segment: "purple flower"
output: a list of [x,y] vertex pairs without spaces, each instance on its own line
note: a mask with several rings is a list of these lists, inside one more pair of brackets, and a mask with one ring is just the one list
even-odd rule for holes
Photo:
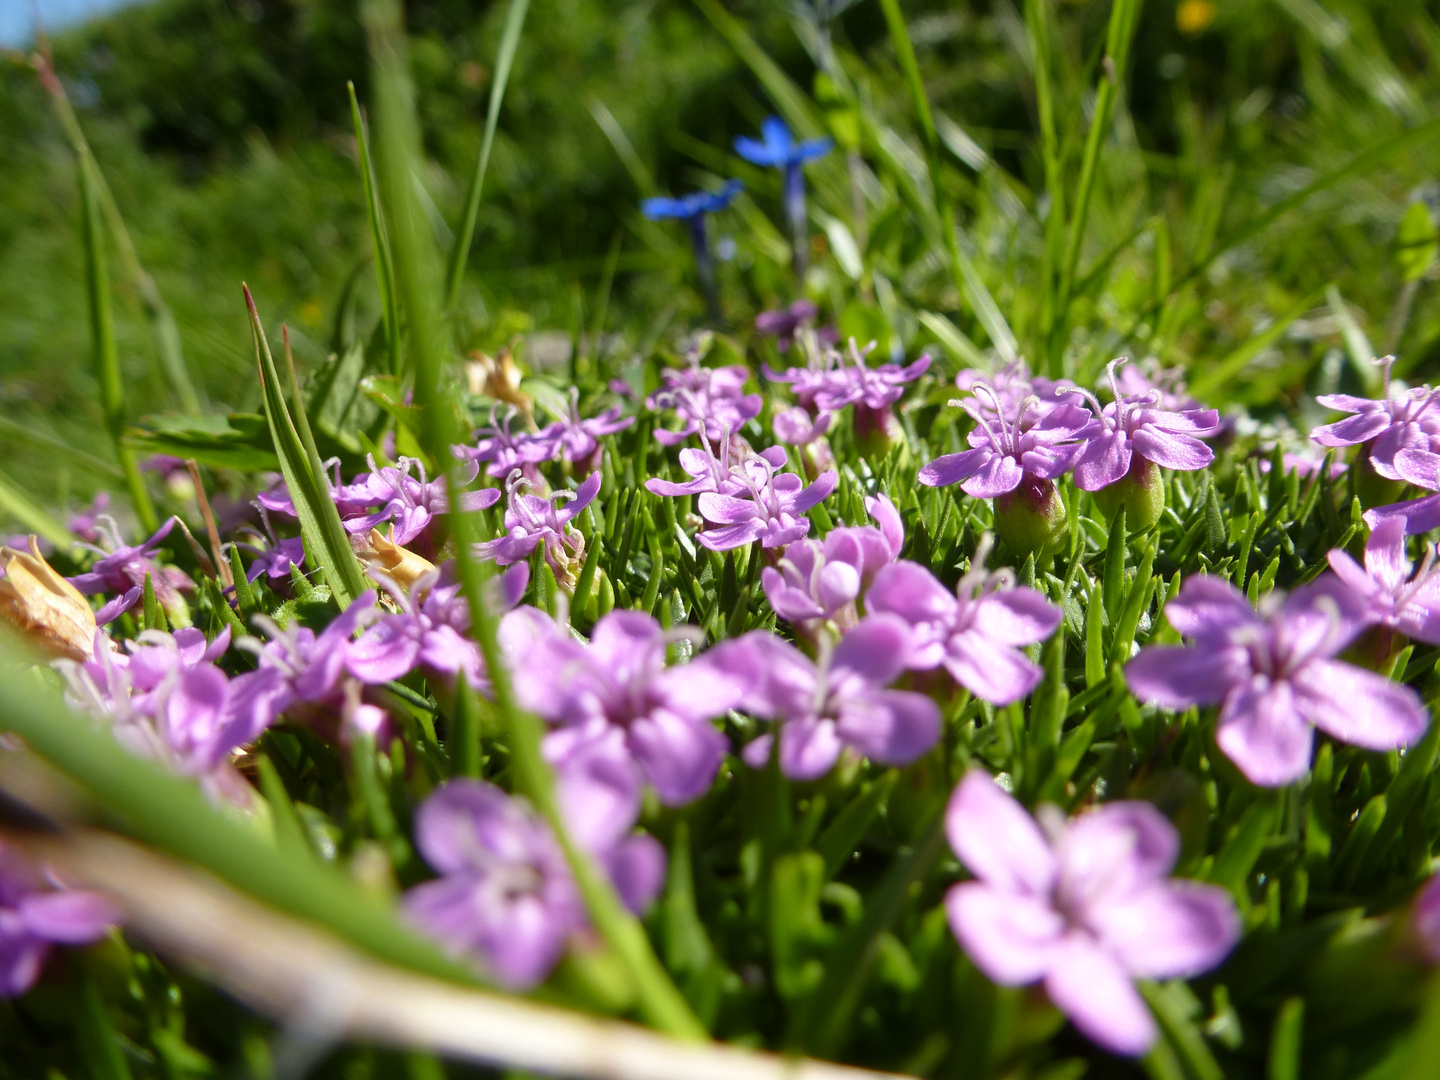
[[1057,381],[1034,375],[1021,357],[1011,361],[992,374],[972,369],[962,370],[955,378],[956,386],[963,391],[974,393],[977,386],[985,385],[991,391],[990,395],[975,402],[976,406],[987,413],[987,419],[993,420],[1003,418],[1013,424],[1019,416],[1022,404],[1032,397],[1037,400],[1041,411],[1065,401],[1064,388],[1075,385],[1069,379],[1062,379]]
[[[474,959],[498,982],[511,989],[526,989],[543,981],[561,958],[571,935],[588,924],[584,905],[558,843],[545,822],[524,805],[488,783],[461,778],[450,781],[423,802],[416,815],[416,844],[428,863],[443,876],[410,890],[403,899],[407,917],[454,952]],[[664,852],[653,838],[636,834],[606,851],[592,852],[609,871],[620,895],[638,911],[658,892],[664,873]]]
[[600,437],[626,429],[634,423],[634,417],[621,417],[621,407],[616,405],[599,416],[582,420],[578,408],[578,389],[572,387],[569,413],[543,429],[536,438],[548,441],[552,456],[559,455],[564,461],[578,464],[586,473],[600,466]]
[[1425,961],[1431,965],[1440,965],[1440,874],[1433,874],[1415,898],[1410,915],[1410,927],[1411,933]]
[[252,561],[246,572],[247,581],[253,583],[263,574],[271,579],[289,578],[292,567],[299,568],[303,566],[305,552],[302,539],[297,537],[274,541],[268,548],[261,549],[248,544],[241,545],[256,553],[257,557]]
[[749,377],[749,369],[739,364],[712,369],[700,366],[697,354],[691,353],[687,367],[661,371],[662,387],[645,400],[647,409],[674,408],[682,421],[682,426],[674,431],[658,427],[654,432],[656,439],[667,447],[677,445],[703,429],[705,437],[713,443],[727,441],[749,420],[759,414],[764,400],[759,394],[743,394],[744,386]]
[[[368,501],[385,503],[378,511],[361,517],[351,518],[343,523],[349,533],[363,533],[387,521],[395,521],[392,542],[402,546],[409,544],[426,531],[435,517],[450,512],[447,482],[444,476],[427,481],[424,465],[415,458],[401,457],[398,466],[378,467],[372,455],[366,457],[372,472],[352,485],[352,493],[363,483],[369,493]],[[486,509],[500,500],[500,489],[485,488],[461,494],[461,509],[468,511]],[[471,483],[478,474],[478,463],[472,460],[459,468],[458,479],[461,484]],[[410,476],[412,468],[419,473],[418,478]]]
[[96,521],[111,546],[108,552],[100,548],[91,548],[101,556],[88,571],[67,579],[83,594],[109,593],[124,594],[136,586],[143,586],[146,575],[150,575],[157,600],[168,613],[186,609],[179,590],[194,590],[193,582],[177,567],[159,565],[153,557],[160,545],[174,528],[179,519],[172,516],[150,537],[140,545],[130,546],[121,542],[115,520],[101,514]]
[[313,630],[298,623],[282,628],[266,616],[256,616],[256,623],[270,639],[263,644],[244,638],[238,645],[255,654],[260,671],[273,672],[268,705],[273,717],[296,703],[312,704],[330,709],[339,709],[344,701],[346,677],[369,681],[351,665],[355,633],[374,623],[382,614],[376,609],[376,593],[371,589],[360,595],[318,635]]
[[772,336],[777,338],[777,346],[782,352],[788,350],[793,340],[801,329],[809,326],[818,312],[817,306],[808,300],[801,299],[794,302],[787,308],[762,312],[756,316],[754,325],[757,333],[763,336]]
[[[349,647],[346,669],[361,681],[371,685],[397,680],[418,668],[430,678],[450,684],[463,672],[468,686],[488,694],[489,681],[479,649],[464,633],[470,625],[470,614],[452,570],[443,586],[438,570],[425,573],[414,582],[408,594],[381,573],[372,571],[402,610],[393,614],[384,614]],[[521,594],[528,579],[528,567],[519,579]],[[518,575],[506,573],[513,580]]]
[[889,362],[872,369],[866,362],[866,356],[876,345],[870,342],[862,352],[854,338],[848,342],[852,365],[841,364],[828,374],[824,384],[815,394],[814,402],[822,412],[834,412],[848,405],[856,405],[857,409],[876,411],[887,409],[903,395],[905,384],[918,378],[931,366],[929,355],[924,355],[905,367]]
[[953,794],[946,812],[947,835],[954,851],[977,880],[952,886],[945,899],[950,926],[977,968],[1001,985],[1023,985],[1042,980],[1050,1000],[1090,1039],[1114,1053],[1139,1057],[1153,1044],[1158,1030],[1132,980],[1183,978],[1212,969],[1222,961],[1240,937],[1241,926],[1233,901],[1222,887],[1168,878],[1179,851],[1179,833],[1153,805],[1140,801],[1112,802],[1068,821],[1056,807],[1043,805],[1034,820],[983,771],[969,772]]
[[[672,497],[709,492],[718,492],[726,494],[742,494],[748,490],[747,485],[730,466],[731,439],[720,442],[720,453],[716,457],[707,437],[701,433],[704,450],[689,448],[681,449],[678,455],[681,468],[693,478],[690,482],[678,483],[657,478],[647,479],[645,488],[653,494],[664,497]],[[769,447],[758,454],[772,469],[781,469],[786,463],[788,457],[782,447]]]
[[[975,396],[956,403],[976,420],[977,426],[967,435],[972,449],[939,457],[919,470],[918,480],[929,487],[946,486],[959,482],[965,493],[977,498],[993,499],[1018,489],[1026,475],[1050,482],[1068,471],[1085,446],[1079,440],[1094,419],[1088,410],[1063,403],[1042,409],[1038,398],[1030,397],[1020,404],[1014,420],[1006,420],[1004,403],[986,383],[975,384]],[[992,408],[988,411],[977,404],[977,399],[988,399]]]
[[[678,666],[666,667],[667,646],[679,640],[694,640],[699,632],[689,627],[666,633],[649,614],[616,610],[597,621],[587,645],[536,609],[521,608],[505,617],[502,636],[521,703],[555,727],[546,739],[546,753],[558,766],[563,788],[577,758],[588,758],[597,746],[623,769],[628,760],[632,779],[621,776],[606,784],[604,802],[615,807],[613,817],[627,829],[638,813],[640,783],[647,780],[665,805],[680,805],[695,800],[709,788],[727,748],[725,737],[709,722],[737,705],[749,688],[749,680],[720,667],[710,652]],[[605,819],[609,813],[577,809],[567,820]]]
[[[1116,383],[1119,395],[1128,398],[1140,398],[1152,394],[1159,409],[1171,412],[1185,412],[1201,410],[1205,407],[1189,394],[1185,381],[1185,370],[1182,366],[1162,367],[1153,356],[1137,363],[1130,363],[1119,371]],[[1209,437],[1219,433],[1226,425],[1224,420],[1219,420],[1215,428],[1203,437]]]
[[113,902],[99,893],[63,887],[9,846],[0,846],[0,997],[13,998],[24,994],[33,986],[52,945],[86,945],[101,939],[119,918]]
[[765,548],[782,547],[802,538],[809,532],[811,522],[802,515],[830,494],[838,483],[838,474],[832,469],[822,474],[808,487],[797,474],[777,471],[769,459],[755,454],[740,468],[731,472],[745,481],[746,489],[732,494],[704,491],[696,501],[701,515],[714,527],[697,534],[698,541],[711,550],[720,551],[732,549],[758,540]]
[[505,566],[526,559],[543,543],[545,557],[560,582],[573,589],[576,580],[575,567],[584,559],[584,538],[570,523],[595,497],[601,486],[601,474],[593,473],[574,491],[558,491],[548,499],[520,493],[519,489],[529,483],[516,470],[507,481],[509,502],[504,519],[507,535],[475,545],[477,555]]
[[459,458],[487,463],[487,475],[491,477],[509,477],[514,470],[520,469],[532,483],[538,480],[534,466],[553,458],[556,451],[551,438],[543,434],[513,433],[511,427],[516,414],[511,410],[497,421],[495,409],[491,409],[490,426],[477,429],[474,433],[480,439],[475,447],[453,447],[452,452]]
[[1409,536],[1423,534],[1440,527],[1440,494],[1433,494],[1369,510],[1364,515],[1363,520],[1372,531],[1379,528],[1384,521],[1397,519],[1405,522],[1405,534]]
[[1186,471],[1202,469],[1214,460],[1214,452],[1199,439],[1217,429],[1219,420],[1216,410],[1196,409],[1178,412],[1156,408],[1162,394],[1156,389],[1138,397],[1126,397],[1121,391],[1114,371],[1123,360],[1115,360],[1107,368],[1115,400],[1102,408],[1095,396],[1080,388],[1068,388],[1068,392],[1084,395],[1097,414],[1087,434],[1086,446],[1073,463],[1075,485],[1085,491],[1096,491],[1120,480],[1130,472],[1135,456],[1165,468]]
[[[1368,456],[1377,474],[1391,480],[1402,480],[1433,490],[1438,486],[1436,465],[1440,463],[1440,412],[1430,408],[1440,397],[1440,391],[1423,386],[1392,394],[1390,373],[1395,357],[1389,356],[1376,361],[1384,367],[1384,397],[1378,401],[1341,394],[1323,395],[1316,399],[1325,407],[1353,414],[1344,420],[1312,429],[1311,439],[1323,446],[1334,447],[1367,444]],[[1398,456],[1405,450],[1421,451],[1420,455],[1407,458]]]
[[1309,765],[1315,726],[1338,740],[1374,750],[1390,750],[1409,745],[1425,731],[1428,717],[1416,691],[1334,658],[1357,636],[1362,623],[1344,616],[1333,598],[1314,588],[1295,592],[1287,599],[1275,592],[1262,600],[1258,615],[1238,590],[1222,579],[1204,575],[1189,578],[1164,613],[1172,626],[1192,641],[1192,647],[1149,646],[1125,668],[1128,682],[1135,695],[1170,709],[1220,703],[1217,743],[1254,784],[1276,787],[1302,778]]
[[923,670],[944,666],[956,681],[979,698],[1002,706],[1026,696],[1039,681],[1043,672],[1020,649],[1047,639],[1060,624],[1062,612],[1036,589],[1015,585],[1013,572],[1007,569],[987,573],[984,565],[990,546],[989,536],[983,537],[969,569],[952,595],[925,567],[903,560],[881,569],[866,595],[867,611],[897,614],[913,627],[909,667]]
[[[792,645],[766,631],[754,631],[737,640],[727,659],[731,665],[761,672],[764,676],[748,696],[743,707],[755,715],[774,720],[778,726],[780,770],[795,780],[813,780],[829,771],[847,746],[881,764],[908,764],[932,747],[940,735],[940,713],[935,701],[921,693],[886,689],[905,669],[911,631],[904,621],[891,615],[873,615],[862,620],[831,650],[829,637],[822,638],[819,662],[813,662]],[[765,734],[747,744],[741,755],[751,767],[762,768],[772,753],[773,737]]]
[[832,413],[821,413],[817,416],[812,416],[804,407],[797,405],[776,414],[772,421],[772,430],[776,438],[786,444],[798,446],[807,446],[824,436],[828,431],[833,417]]
[[96,495],[89,505],[69,516],[67,526],[70,532],[83,542],[94,544],[99,542],[103,536],[99,519],[107,511],[110,500],[110,493],[102,491]]
[[867,510],[880,526],[845,527],[833,529],[823,541],[803,540],[789,545],[777,566],[763,568],[761,578],[767,599],[778,616],[801,625],[812,620],[834,619],[842,628],[853,626],[857,618],[854,603],[882,567],[897,559],[905,537],[899,512],[886,495],[866,499]]
[[[1435,570],[1436,549],[1427,548],[1420,570],[1412,577],[1413,567],[1406,554],[1404,520],[1389,518],[1380,522],[1367,540],[1363,568],[1343,549],[1332,549],[1327,557],[1335,576],[1332,580],[1342,595],[1335,596],[1347,614],[1367,624],[1376,624],[1396,629],[1410,638],[1432,644],[1440,644],[1440,574]],[[1316,585],[1325,585],[1323,577]]]

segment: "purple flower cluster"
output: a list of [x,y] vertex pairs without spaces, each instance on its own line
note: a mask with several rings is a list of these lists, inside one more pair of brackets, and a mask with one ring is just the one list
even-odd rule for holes
[[[1126,667],[1126,677],[1135,695],[1171,709],[1220,704],[1216,741],[1224,753],[1257,785],[1280,786],[1300,779],[1309,767],[1315,727],[1338,740],[1374,750],[1392,750],[1412,744],[1424,732],[1429,719],[1416,691],[1336,658],[1361,632],[1365,623],[1325,585],[1263,597],[1257,613],[1238,590],[1222,579],[1204,575],[1189,578],[1165,610],[1166,619],[1192,643],[1188,647],[1159,645],[1147,646]],[[1393,614],[1394,592],[1386,601],[1380,583],[1364,602]]]
[[950,926],[978,969],[1004,986],[1042,982],[1051,1001],[1087,1036],[1112,1052],[1137,1057],[1149,1049],[1158,1035],[1156,1025],[1133,980],[1189,977],[1218,966],[1240,937],[1240,918],[1228,893],[1220,887],[1168,878],[1179,853],[1179,833],[1155,807],[1145,802],[1112,802],[1068,821],[1057,807],[1041,806],[1034,819],[984,772],[971,771],[956,789],[945,816],[949,844],[976,880],[955,885],[945,897]]
[[647,398],[645,404],[649,410],[673,409],[682,423],[676,430],[657,427],[654,433],[657,440],[666,446],[678,445],[699,432],[711,443],[728,442],[746,422],[758,415],[762,407],[761,395],[743,393],[750,374],[749,369],[741,365],[713,368],[702,367],[697,354],[692,352],[685,367],[668,369],[661,372],[662,387]]
[[601,451],[599,439],[627,428],[633,424],[635,417],[621,417],[622,406],[614,406],[597,417],[581,418],[577,390],[572,390],[569,409],[540,431],[515,433],[512,429],[516,414],[512,411],[497,419],[493,409],[489,425],[475,430],[476,445],[452,448],[460,459],[485,463],[487,476],[503,479],[519,468],[531,483],[539,484],[538,464],[559,460],[575,466],[577,473],[583,476],[599,468]]
[[508,503],[503,522],[507,530],[506,535],[476,545],[476,552],[481,558],[492,559],[501,567],[522,561],[543,545],[544,555],[559,582],[569,589],[573,589],[577,579],[577,569],[584,561],[585,545],[583,536],[570,522],[594,500],[601,486],[601,474],[593,473],[574,491],[560,490],[548,498],[522,493],[521,489],[530,484],[517,469],[507,480]]
[[115,519],[98,513],[93,520],[93,529],[105,543],[105,547],[86,545],[99,556],[89,571],[67,579],[82,593],[89,595],[111,593],[121,598],[120,604],[105,609],[107,620],[112,619],[139,601],[145,580],[149,576],[157,600],[167,613],[188,623],[188,609],[180,593],[193,591],[195,585],[186,574],[177,567],[159,564],[154,557],[161,544],[173,530],[179,519],[172,516],[150,537],[138,546],[123,543]]
[[793,367],[778,373],[766,366],[763,370],[770,381],[791,383],[798,404],[777,414],[773,423],[776,437],[793,445],[804,445],[817,439],[829,429],[836,413],[852,405],[855,410],[855,426],[858,437],[877,431],[893,437],[894,421],[892,407],[904,393],[905,385],[918,379],[931,366],[928,354],[905,366],[889,362],[872,368],[866,358],[876,345],[872,341],[862,350],[853,338],[849,341],[848,358],[836,349],[815,347],[805,367]]

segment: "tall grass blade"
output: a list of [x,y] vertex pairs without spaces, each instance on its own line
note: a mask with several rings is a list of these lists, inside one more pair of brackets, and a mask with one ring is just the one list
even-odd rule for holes
[[[446,352],[439,302],[438,254],[422,228],[421,212],[409,180],[422,156],[399,6],[394,0],[368,0],[364,10],[374,70],[380,187],[393,231],[398,291],[406,314],[424,446],[438,463],[449,459],[449,446],[464,434],[456,429],[456,414],[440,376]],[[485,600],[484,582],[489,568],[474,558],[472,545],[479,538],[475,515],[460,511],[460,492],[454,469],[447,471],[457,567],[471,609],[477,641],[486,662],[496,706],[508,735],[515,789],[532,801],[550,823],[565,853],[594,925],[629,972],[643,1016],[656,1027],[680,1038],[703,1039],[706,1033],[656,957],[641,925],[624,907],[607,877],[568,835],[556,795],[553,773],[541,753],[543,722],[519,708],[498,643],[498,619]]]
[[158,524],[155,510],[144,484],[133,449],[123,440],[126,423],[124,385],[114,328],[109,276],[99,196],[92,163],[87,153],[77,159],[77,173],[81,198],[82,225],[91,326],[93,366],[106,427],[113,443],[117,461],[124,475],[133,508],[143,531],[148,534],[154,532]]
[[[268,425],[284,479],[296,509],[307,557],[314,561],[331,590],[331,594],[342,609],[367,589],[332,497],[302,408],[296,395],[297,417],[293,417],[286,405],[281,381],[255,303],[247,286],[242,286],[249,314]],[[295,388],[292,368],[290,385]]]
[[1064,341],[1068,339],[1068,308],[1104,142],[1110,132],[1115,104],[1126,77],[1130,50],[1143,0],[1113,0],[1093,115],[1086,139],[1061,271],[1055,336],[1051,339],[1049,360],[1052,373],[1059,373]]
[[935,209],[939,215],[942,238],[957,288],[970,304],[1002,357],[1008,362],[1019,355],[1018,343],[974,265],[959,245],[953,206],[945,196],[942,183],[940,142],[912,43],[897,0],[880,0],[888,28],[910,91],[911,101],[926,148],[927,161]]
[[79,124],[62,84],[45,58],[37,57],[35,63],[40,80],[50,96],[67,137],[77,158],[88,163],[101,207],[113,238],[124,273],[132,284],[150,321],[161,366],[174,394],[184,411],[192,415],[203,412],[203,403],[190,378],[176,321],[154,281],[140,262],[128,229]]
[[22,491],[12,486],[4,476],[0,476],[0,513],[7,514],[17,520],[26,530],[45,538],[62,550],[67,548],[75,540],[70,531],[47,511],[37,505]]
[[472,243],[481,200],[483,186],[503,98],[529,5],[529,0],[510,0],[495,66],[481,148],[470,182],[464,216],[451,252],[447,274],[446,309],[453,311],[457,303]]
[[652,196],[657,190],[652,176],[617,120],[605,104],[599,98],[591,98],[588,107],[594,120],[615,150],[623,165],[642,196]]
[[717,0],[693,0],[696,6],[755,75],[788,125],[803,138],[814,138],[824,133],[824,128],[817,113],[804,93],[759,45],[739,21],[727,12]]
[[391,373],[399,377],[403,375],[404,367],[398,308],[395,294],[393,261],[386,229],[375,186],[372,158],[366,128],[352,82],[346,82],[357,143],[357,147],[381,305],[383,327],[389,353]]

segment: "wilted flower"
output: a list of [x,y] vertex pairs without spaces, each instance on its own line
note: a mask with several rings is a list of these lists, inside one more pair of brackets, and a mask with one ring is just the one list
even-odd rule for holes
[[89,659],[93,654],[97,622],[89,603],[76,587],[54,570],[41,555],[34,536],[29,536],[29,554],[0,547],[0,617],[14,625],[37,645],[52,655],[78,661]]
[[[502,347],[494,358],[478,351],[470,351],[465,366],[468,391],[477,396],[484,396],[513,406],[529,418],[532,410],[532,399],[520,389],[523,376],[508,349]],[[490,475],[505,475],[504,471]]]
[[1131,691],[1143,699],[1172,709],[1221,704],[1216,742],[1254,784],[1276,787],[1300,779],[1309,766],[1315,726],[1339,740],[1374,750],[1393,750],[1410,744],[1424,732],[1429,718],[1416,692],[1374,673],[1334,659],[1358,634],[1363,624],[1344,615],[1332,597],[1313,589],[1264,597],[1258,615],[1238,590],[1224,579],[1202,574],[1186,580],[1177,598],[1164,608],[1169,623],[1191,641],[1192,646],[1148,646],[1125,667]]
[[516,470],[507,481],[509,501],[504,520],[507,535],[475,545],[477,555],[505,566],[527,558],[535,549],[543,544],[546,559],[563,587],[572,591],[577,580],[576,567],[583,561],[585,546],[584,537],[569,523],[592,502],[601,486],[601,474],[593,473],[574,491],[558,491],[548,499],[520,493],[520,488],[529,484]]
[[12,847],[0,844],[0,997],[12,998],[23,995],[34,985],[52,945],[85,945],[102,939],[119,917],[113,902],[97,892],[64,888]]
[[[416,843],[428,863],[443,876],[408,891],[404,901],[408,918],[456,953],[473,958],[498,982],[511,989],[526,989],[544,980],[559,960],[572,933],[588,925],[585,908],[561,849],[547,825],[523,804],[488,783],[458,777],[440,788],[421,805],[416,815]],[[638,834],[605,851],[593,852],[608,869],[620,894],[638,911],[657,893],[664,876],[664,852],[653,839]]]
[[984,564],[989,552],[989,537],[983,537],[970,566],[953,595],[923,566],[903,560],[881,569],[866,595],[867,611],[897,614],[914,628],[907,665],[920,670],[944,666],[962,686],[985,701],[1002,706],[1027,695],[1040,680],[1042,672],[1020,649],[1047,639],[1059,625],[1063,613],[1038,590],[1016,585],[1012,570],[986,571]]
[[368,571],[377,571],[403,590],[409,590],[422,576],[435,572],[436,566],[418,554],[396,543],[393,524],[389,536],[384,536],[376,529],[371,529],[367,537],[353,536],[351,540],[352,549],[366,565]]
[[947,836],[954,851],[977,880],[956,885],[945,896],[950,927],[977,967],[998,984],[1023,985],[1042,980],[1050,1000],[1090,1039],[1116,1053],[1139,1057],[1153,1044],[1158,1030],[1132,980],[1183,978],[1217,967],[1241,936],[1240,920],[1228,892],[1217,886],[1168,878],[1179,852],[1179,833],[1152,804],[1141,802],[1111,802],[1067,822],[1059,808],[1043,805],[1034,820],[984,772],[974,769],[959,784],[946,811]]
[[866,499],[866,508],[880,527],[865,526],[833,528],[823,540],[801,540],[787,547],[777,567],[764,567],[761,578],[765,594],[777,615],[800,626],[815,620],[835,620],[842,629],[853,626],[858,617],[854,604],[882,567],[897,559],[905,537],[899,512],[885,494]]
[[[862,620],[831,650],[829,637],[822,637],[819,661],[813,661],[774,634],[756,630],[737,640],[729,662],[764,674],[746,699],[745,710],[778,723],[779,765],[786,776],[799,780],[812,780],[831,770],[846,745],[880,764],[907,764],[935,745],[940,733],[940,711],[934,700],[921,693],[886,688],[905,671],[911,631],[904,621],[892,615],[873,615]],[[762,767],[772,754],[772,735],[763,735],[744,747],[743,758],[753,767]]]

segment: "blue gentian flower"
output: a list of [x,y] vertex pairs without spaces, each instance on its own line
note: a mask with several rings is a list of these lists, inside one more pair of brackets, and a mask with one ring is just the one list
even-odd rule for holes
[[779,117],[771,116],[762,123],[762,142],[741,135],[734,140],[735,152],[753,164],[784,170],[784,197],[786,213],[791,230],[796,272],[803,277],[807,263],[808,241],[803,167],[805,163],[823,156],[831,150],[834,141],[827,137],[796,142],[786,124]]
[[705,215],[728,207],[744,187],[740,180],[729,180],[716,192],[699,191],[682,198],[656,197],[645,199],[640,206],[643,214],[651,220],[674,218],[686,221],[690,229],[700,286],[705,297],[710,318],[713,322],[720,323],[721,315],[713,261],[708,244]]

